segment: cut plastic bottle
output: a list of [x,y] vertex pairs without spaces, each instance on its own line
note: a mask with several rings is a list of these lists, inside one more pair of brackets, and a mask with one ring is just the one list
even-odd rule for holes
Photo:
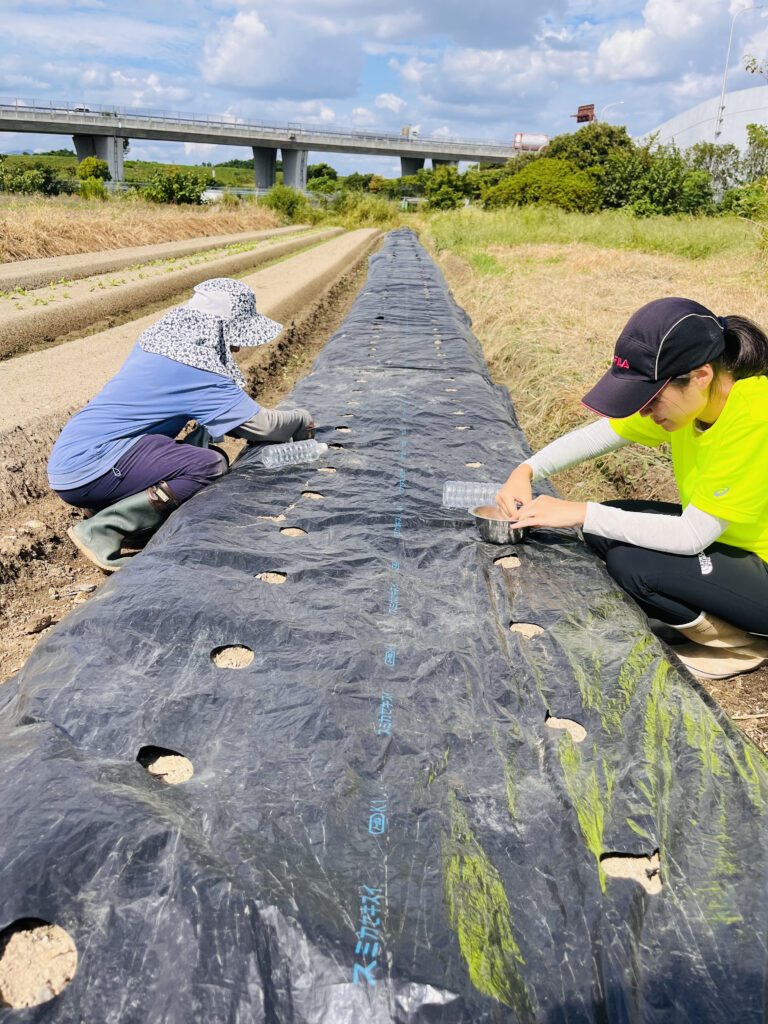
[[299,441],[265,446],[259,457],[266,468],[278,468],[283,466],[315,461],[328,451],[328,445],[313,439]]
[[468,509],[483,505],[495,504],[495,497],[503,485],[499,483],[448,480],[444,483],[442,495],[442,506],[446,508],[459,508]]

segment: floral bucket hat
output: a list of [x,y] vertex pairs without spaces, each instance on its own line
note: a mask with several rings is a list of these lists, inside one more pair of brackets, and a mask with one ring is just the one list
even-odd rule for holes
[[245,380],[231,354],[230,347],[254,347],[273,341],[282,332],[282,325],[257,312],[254,292],[247,284],[230,278],[214,278],[202,282],[195,287],[192,299],[183,306],[176,307],[144,331],[139,338],[139,345],[145,351],[161,355],[181,363],[229,377],[244,387]]

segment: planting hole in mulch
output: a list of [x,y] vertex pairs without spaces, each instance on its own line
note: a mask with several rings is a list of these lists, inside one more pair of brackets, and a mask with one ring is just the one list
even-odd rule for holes
[[483,462],[475,461],[473,462],[468,462],[465,464],[467,467],[474,468],[482,467],[484,464]]
[[348,414],[343,414],[345,418],[354,418],[355,414],[353,413],[346,413]]
[[319,472],[333,474],[337,472],[336,468],[330,467],[318,467],[317,470]]
[[302,492],[302,497],[308,498],[312,500],[322,500],[325,496],[321,493],[307,490]]
[[360,378],[356,379],[356,382],[363,383],[367,383],[368,381],[368,379],[364,378]]
[[347,433],[351,433],[351,429],[349,427],[345,426],[338,426],[335,428],[337,432]]
[[285,583],[287,579],[287,574],[281,572],[265,571],[255,575],[255,579],[274,585],[279,585]]
[[194,772],[192,763],[188,758],[173,750],[152,745],[140,747],[136,760],[152,775],[164,783],[170,785],[177,785],[187,781],[191,778]]
[[563,730],[567,731],[572,740],[577,743],[581,743],[585,739],[587,734],[586,730],[581,724],[569,719],[556,718],[547,713],[545,720],[545,724],[550,728],[557,730]]
[[280,529],[280,533],[285,536],[292,537],[306,536],[308,532],[300,528],[294,527],[285,527]]
[[455,428],[455,429],[461,431],[466,430],[470,430],[473,428],[469,425],[460,425]]
[[604,872],[610,877],[631,879],[642,885],[649,894],[654,895],[661,892],[662,885],[659,850],[655,850],[651,857],[617,853],[603,854],[600,859],[600,864]]
[[344,450],[345,446],[341,444],[332,444],[328,446],[335,450]]
[[445,381],[450,382],[451,382],[455,380],[455,378],[453,377],[447,377],[442,379]]
[[465,412],[461,410],[457,411],[453,411],[453,415],[457,416],[461,416],[465,415]]
[[506,555],[498,558],[494,560],[494,564],[506,569],[517,568],[519,567],[521,563],[519,557],[512,555]]
[[0,931],[0,1005],[16,1009],[36,1006],[51,1000],[65,989],[75,975],[78,957],[74,941],[64,929],[41,919],[23,917]]
[[445,392],[450,393],[454,393],[458,391],[458,389],[452,388],[447,388],[446,387]]
[[[250,665],[254,657],[253,651],[248,647],[241,645],[223,645],[213,649],[210,656],[212,661],[217,667],[233,669],[241,669]],[[269,580],[267,582],[281,583],[285,581],[285,575],[265,573],[256,578],[263,578],[267,576],[274,575],[282,577],[273,581]]]
[[511,623],[509,627],[510,631],[518,633],[524,637],[531,638],[539,635],[544,632],[544,628],[532,623]]

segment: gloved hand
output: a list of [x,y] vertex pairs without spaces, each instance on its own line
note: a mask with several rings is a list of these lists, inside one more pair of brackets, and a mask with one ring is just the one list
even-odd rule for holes
[[228,433],[232,436],[245,438],[249,444],[282,443],[292,440],[303,440],[314,436],[314,423],[311,412],[304,409],[280,410],[263,408],[247,421]]

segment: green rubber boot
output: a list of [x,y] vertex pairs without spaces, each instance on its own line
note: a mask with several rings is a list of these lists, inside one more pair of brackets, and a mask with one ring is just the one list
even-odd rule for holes
[[179,503],[168,486],[164,481],[137,494],[126,497],[67,530],[68,536],[85,557],[105,572],[110,573],[126,565],[133,556],[121,556],[121,547],[126,536],[141,532],[154,531]]

